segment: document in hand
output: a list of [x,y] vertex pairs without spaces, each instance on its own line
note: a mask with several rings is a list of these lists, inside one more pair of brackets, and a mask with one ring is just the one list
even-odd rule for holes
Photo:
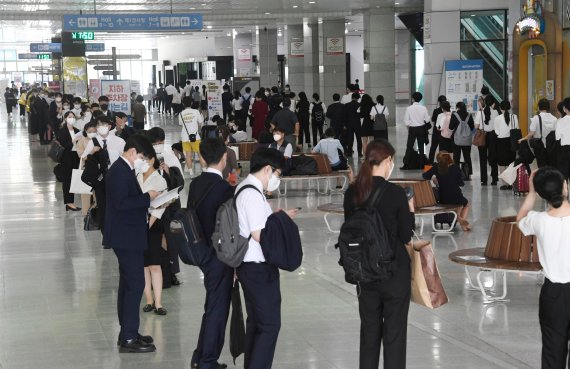
[[159,208],[163,205],[173,200],[178,199],[179,195],[178,191],[180,187],[178,187],[170,191],[166,192],[165,192],[156,197],[155,199],[151,201],[150,206],[150,207],[155,209]]

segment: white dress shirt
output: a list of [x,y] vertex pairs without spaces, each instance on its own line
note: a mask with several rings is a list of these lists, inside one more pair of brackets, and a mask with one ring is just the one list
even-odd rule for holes
[[476,128],[482,129],[486,132],[490,132],[494,131],[494,123],[495,119],[498,115],[498,113],[495,109],[491,109],[490,118],[488,124],[485,124],[485,115],[483,110],[481,110],[475,113],[475,117],[474,122]]
[[313,148],[313,152],[318,153],[326,154],[331,165],[331,166],[335,166],[340,163],[340,159],[338,150],[344,153],[342,145],[339,140],[331,137],[329,137],[319,141],[317,145]]
[[376,114],[380,114],[384,111],[383,115],[384,114],[387,119],[389,115],[389,111],[388,107],[381,104],[376,104],[372,109],[370,114],[372,121],[374,121]]
[[[167,190],[167,184],[165,179],[161,176],[159,172],[155,170],[146,180],[147,181],[143,180],[143,173],[140,173],[136,176],[143,193],[146,193],[150,191],[162,192]],[[160,220],[162,216],[166,209],[157,209],[149,208],[150,215]]]
[[530,119],[530,124],[529,131],[534,133],[533,138],[542,138],[544,144],[546,144],[546,138],[550,132],[555,131],[556,128],[557,118],[548,112],[540,112],[539,114],[542,121],[542,134],[541,136],[540,121],[537,115]]
[[556,124],[555,135],[556,133],[556,139],[561,141],[561,146],[569,146],[570,144],[570,115],[569,117],[568,115],[563,118],[559,119],[557,123]]
[[510,129],[519,129],[518,118],[516,115],[510,115],[510,122],[507,126],[504,114],[500,114],[495,118],[494,123],[494,128],[498,138],[510,138]]
[[[179,123],[182,127],[181,135],[181,139],[184,143],[190,141],[188,134],[195,134],[197,140],[200,140],[200,136],[199,131],[201,127],[204,122],[204,117],[197,109],[187,108],[181,112],[179,116]],[[186,126],[185,129],[183,125],[183,121]]]
[[176,87],[175,87],[171,84],[165,88],[165,92],[169,95],[174,95],[177,91]]
[[[104,145],[104,140],[106,140],[107,146],[107,150],[109,155],[110,165],[112,165],[124,151],[125,141],[121,138],[115,135],[109,134],[105,139],[98,134],[96,138],[100,145],[102,149]],[[85,158],[93,152],[94,146],[93,140],[90,140],[86,147],[84,152],[81,158]]]
[[431,118],[426,107],[416,102],[415,101],[412,105],[406,108],[404,119],[404,122],[407,127],[420,127],[431,120]]
[[545,275],[552,283],[570,283],[570,248],[567,240],[570,239],[570,217],[554,217],[545,212],[530,211],[526,217],[520,220],[518,226],[522,233],[526,236],[535,235],[538,242],[538,250],[540,261]]
[[346,104],[352,101],[352,93],[348,93],[348,94],[342,96],[341,100],[340,101],[341,104]]
[[[250,174],[236,187],[236,192],[245,185],[254,185],[260,192],[256,191],[255,189],[249,188],[240,193],[236,200],[236,206],[238,214],[240,233],[241,236],[248,238],[252,232],[264,229],[268,218],[272,213],[272,209],[266,200],[263,194],[263,185],[254,175]],[[266,262],[259,242],[255,241],[252,237],[249,241],[249,246],[244,258],[243,262]]]

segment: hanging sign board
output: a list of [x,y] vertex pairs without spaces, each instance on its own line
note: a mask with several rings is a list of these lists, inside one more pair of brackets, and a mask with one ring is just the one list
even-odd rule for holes
[[290,47],[290,57],[304,57],[304,42],[302,41],[294,41],[296,42],[291,42]]
[[331,38],[326,38],[326,51],[327,55],[343,55],[344,53],[344,37],[333,37]]
[[251,49],[245,49],[241,48],[243,49],[238,49],[238,61],[250,61],[252,60],[251,55]]

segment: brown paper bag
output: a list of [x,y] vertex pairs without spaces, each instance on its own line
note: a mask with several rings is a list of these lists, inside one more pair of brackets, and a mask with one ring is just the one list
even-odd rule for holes
[[437,308],[445,304],[449,301],[441,281],[431,243],[417,251],[413,247],[411,242],[406,247],[411,259],[411,301],[417,304],[433,309]]

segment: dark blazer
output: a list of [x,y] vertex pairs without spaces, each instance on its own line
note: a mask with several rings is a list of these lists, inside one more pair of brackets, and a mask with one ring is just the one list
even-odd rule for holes
[[290,271],[294,271],[301,265],[303,256],[302,246],[298,227],[292,219],[283,211],[279,211],[274,213],[268,217],[265,227],[261,232],[260,237],[260,244],[267,263],[272,264],[284,270]]
[[360,105],[357,100],[352,100],[352,101],[344,105],[345,121],[346,126],[354,129],[358,129],[361,127],[360,116],[358,112]]
[[215,228],[215,222],[217,211],[220,205],[233,197],[235,189],[226,181],[222,179],[219,175],[213,173],[203,172],[191,181],[188,196],[188,207],[201,199],[207,191],[211,190],[202,201],[196,211],[203,232],[206,239],[210,240]]
[[[78,168],[79,162],[79,157],[77,152],[72,151],[73,145],[72,138],[66,124],[65,126],[57,131],[57,140],[65,149],[62,156],[62,165],[70,174],[72,169]],[[74,133],[78,133],[79,129],[73,128]]]
[[126,142],[128,138],[136,133],[135,129],[133,127],[125,126],[124,128],[118,136],[119,137],[123,139]]
[[326,117],[330,120],[330,125],[334,130],[337,137],[341,133],[343,125],[344,115],[344,105],[339,102],[335,102],[327,107]]
[[106,178],[106,188],[112,189],[106,192],[106,213],[104,221],[105,227],[104,226],[103,244],[114,249],[121,249],[134,251],[138,250],[143,251],[147,248],[148,243],[147,239],[148,227],[147,215],[150,204],[150,197],[147,193],[143,193],[140,187],[135,175],[129,165],[120,157],[111,167],[107,173]]
[[58,111],[57,113],[58,107],[56,101],[52,101],[49,107],[49,112],[50,122],[51,126],[54,131],[58,128],[62,120],[58,118]]

